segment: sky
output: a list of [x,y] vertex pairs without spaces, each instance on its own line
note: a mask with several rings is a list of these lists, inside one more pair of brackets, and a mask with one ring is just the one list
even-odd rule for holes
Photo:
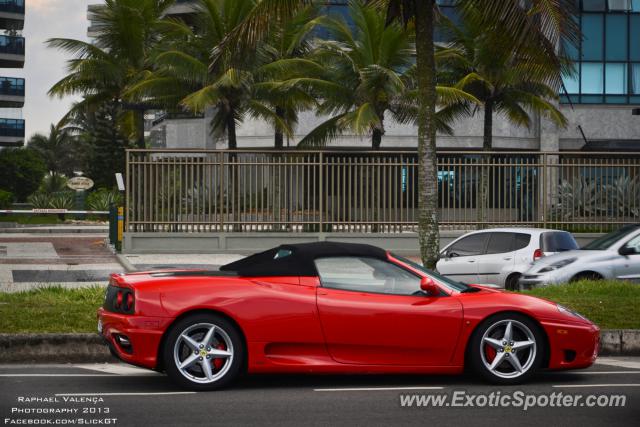
[[16,77],[24,77],[26,81],[26,90],[25,105],[22,111],[22,115],[26,122],[26,140],[36,132],[47,133],[51,124],[56,123],[68,110],[71,103],[77,99],[69,97],[63,99],[51,98],[47,95],[48,89],[65,75],[65,62],[68,58],[62,53],[47,47],[44,42],[50,38],[57,37],[87,40],[87,5],[99,2],[95,0],[26,0],[26,7],[25,26],[23,32],[26,42],[26,56],[24,69],[5,69],[0,72],[3,76]]

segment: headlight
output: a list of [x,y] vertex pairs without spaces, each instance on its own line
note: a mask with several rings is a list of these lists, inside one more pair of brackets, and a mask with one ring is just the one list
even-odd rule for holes
[[569,258],[554,263],[546,267],[545,267],[538,271],[540,273],[544,273],[556,270],[564,267],[576,261],[578,259],[576,258]]
[[591,322],[586,317],[578,313],[559,304],[556,304],[558,309],[561,313],[576,317],[586,321]]

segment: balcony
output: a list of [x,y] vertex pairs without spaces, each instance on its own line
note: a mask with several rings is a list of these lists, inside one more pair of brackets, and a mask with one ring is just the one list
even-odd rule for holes
[[0,118],[0,147],[22,146],[24,144],[25,134],[25,121],[20,119],[4,119]]
[[25,88],[25,80],[21,78],[0,77],[0,108],[21,108],[24,106]]
[[25,0],[0,0],[0,29],[6,29],[21,30],[24,28],[25,8]]
[[23,37],[7,36],[0,36],[0,68],[23,68],[25,59],[25,40]]

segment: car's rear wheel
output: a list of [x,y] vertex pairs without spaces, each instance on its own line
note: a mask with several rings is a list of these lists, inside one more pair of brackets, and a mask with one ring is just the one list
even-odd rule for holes
[[573,282],[583,280],[589,280],[594,281],[601,280],[603,279],[602,275],[599,274],[595,272],[582,272],[577,274],[570,280]]
[[506,313],[494,316],[484,321],[473,334],[470,344],[469,362],[474,371],[488,381],[499,384],[518,384],[530,378],[540,366],[543,358],[545,341],[539,327],[531,320],[525,316],[514,313]]
[[519,282],[521,275],[520,273],[514,273],[510,275],[506,278],[505,285],[505,289],[507,290],[516,291],[514,290],[519,290],[520,288]]
[[197,314],[180,320],[172,328],[165,342],[163,353],[167,375],[173,380],[188,389],[201,391],[218,389],[229,385],[238,375],[242,367],[245,352],[243,340],[240,333],[235,325],[224,317],[212,314]]

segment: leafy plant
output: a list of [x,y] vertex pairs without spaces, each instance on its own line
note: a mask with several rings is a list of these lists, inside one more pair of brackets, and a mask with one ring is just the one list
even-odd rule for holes
[[640,217],[640,176],[635,176],[633,179],[626,175],[621,175],[614,183],[609,186],[609,198],[611,205],[611,210],[613,214],[617,214],[624,217]]
[[65,209],[70,210],[74,208],[75,202],[75,193],[68,191],[53,193],[50,202],[50,208],[57,209]]
[[0,190],[0,209],[10,209],[12,205],[13,201],[13,194],[10,192],[4,190]]
[[50,194],[60,192],[66,190],[66,186],[67,180],[66,176],[59,174],[55,172],[49,172],[44,178],[40,186],[38,191],[41,193]]
[[565,180],[562,181],[558,188],[558,202],[554,209],[554,215],[556,218],[569,219],[579,217],[599,215],[604,213],[606,209],[600,202],[601,198],[596,183],[587,181],[585,178],[580,178],[572,182]]
[[31,204],[34,209],[50,209],[50,204],[52,197],[50,194],[42,193],[35,193],[28,198],[28,202]]
[[92,192],[87,198],[87,206],[89,210],[100,211],[108,211],[112,205],[121,205],[122,201],[122,195],[117,191],[105,188],[101,188],[97,190]]

